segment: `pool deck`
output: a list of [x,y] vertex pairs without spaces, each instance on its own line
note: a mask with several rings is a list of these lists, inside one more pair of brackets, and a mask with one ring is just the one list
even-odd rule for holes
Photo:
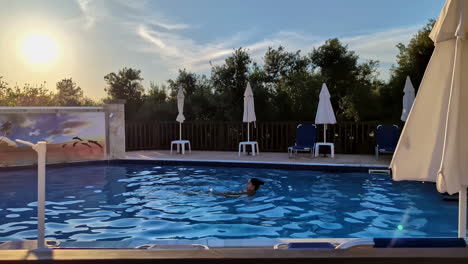
[[260,155],[253,156],[249,155],[241,155],[239,156],[237,152],[203,151],[192,151],[192,154],[187,153],[183,155],[174,153],[171,155],[169,150],[150,150],[146,151],[134,151],[126,152],[126,159],[160,160],[174,160],[207,161],[238,162],[274,163],[283,164],[319,165],[332,165],[369,166],[385,168],[389,166],[391,159],[391,155],[381,156],[377,161],[373,155],[336,154],[334,158],[329,157],[312,157],[307,153],[299,153],[297,157],[289,158],[287,153],[260,152]]
[[342,263],[352,264],[357,263],[361,264],[374,263],[396,263],[400,264],[407,263],[411,264],[418,263],[442,263],[446,264],[453,263],[465,263],[468,258],[468,250],[464,248],[382,248],[362,247],[340,250],[328,249],[290,250],[256,247],[248,248],[216,248],[208,250],[177,250],[115,249],[55,249],[23,250],[0,250],[0,263],[91,263],[95,264],[106,263],[154,263],[201,263],[205,264],[216,263],[230,264],[238,263],[251,264],[249,263],[261,264],[266,263],[270,264],[281,263]]

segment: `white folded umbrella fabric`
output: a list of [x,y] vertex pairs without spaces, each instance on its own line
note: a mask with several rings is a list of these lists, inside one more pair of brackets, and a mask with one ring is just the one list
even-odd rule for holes
[[183,89],[184,88],[180,87],[178,89],[177,99],[178,113],[176,120],[178,123],[179,121],[179,140],[182,140],[182,124],[185,120],[185,117],[183,113],[184,103],[184,96]]
[[459,193],[459,237],[466,237],[466,192],[468,184],[468,163],[466,159],[468,155],[468,105],[466,101],[468,97],[468,46],[466,39],[468,29],[466,0],[447,0],[436,23],[430,35],[435,44],[435,48],[426,70],[409,117],[404,127],[390,166],[394,180],[405,180],[428,181],[436,182],[438,192]]
[[184,103],[184,95],[182,87],[179,87],[177,97],[178,115],[176,119],[177,122],[181,123],[185,121],[185,117],[183,113]]
[[403,101],[403,106],[401,120],[405,123],[407,119],[413,105],[415,98],[415,91],[409,76],[407,76],[403,92],[404,92]]
[[256,120],[255,110],[254,101],[254,97],[252,89],[250,85],[250,83],[247,83],[246,89],[244,93],[244,107],[243,118],[243,122],[248,123],[247,126],[248,130],[247,131],[248,137],[247,141],[250,141],[250,129],[249,127],[251,122],[255,122]]
[[319,95],[319,102],[316,114],[315,121],[316,124],[324,124],[324,142],[326,142],[326,125],[329,124],[335,124],[336,120],[332,105],[330,99],[331,96],[325,83],[322,86],[321,91]]

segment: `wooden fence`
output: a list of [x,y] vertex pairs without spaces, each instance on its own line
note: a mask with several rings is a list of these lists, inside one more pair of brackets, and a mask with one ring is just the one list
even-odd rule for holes
[[[240,122],[208,121],[190,121],[182,123],[182,138],[191,141],[193,150],[237,151],[239,141],[247,141],[247,124]],[[170,141],[179,139],[179,123],[175,122],[163,122],[159,121],[150,123],[126,122],[126,151],[141,150],[170,149]],[[335,145],[335,152],[347,154],[373,154],[375,144],[374,133],[377,123],[339,123],[334,125],[328,125],[327,134],[327,142],[333,142]],[[250,134],[250,139],[255,140],[259,142],[260,151],[271,152],[286,152],[288,146],[291,146],[295,140],[295,131],[298,124],[311,122],[257,122],[255,127],[251,123]],[[318,125],[318,136],[317,141],[323,141],[323,125]]]

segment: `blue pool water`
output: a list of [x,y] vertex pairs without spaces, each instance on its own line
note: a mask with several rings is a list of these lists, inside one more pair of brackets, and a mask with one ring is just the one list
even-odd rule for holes
[[[75,241],[173,239],[230,238],[271,238],[366,237],[455,237],[457,233],[457,202],[442,201],[433,184],[413,182],[392,182],[389,176],[358,173],[333,173],[310,171],[184,166],[122,165],[98,166],[90,166],[49,169],[47,179],[46,232],[47,239]],[[0,241],[36,239],[36,189],[35,172],[31,170],[0,172]],[[254,197],[231,198],[210,194],[208,190],[212,188],[217,192],[242,190],[250,177],[258,177],[266,182]]]

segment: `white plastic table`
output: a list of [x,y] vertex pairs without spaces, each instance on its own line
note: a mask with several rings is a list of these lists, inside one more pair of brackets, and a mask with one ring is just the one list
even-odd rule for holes
[[322,146],[326,146],[330,147],[331,151],[331,157],[334,158],[334,144],[332,143],[323,142],[319,142],[315,144],[315,157],[319,156],[319,148]]
[[238,155],[240,156],[241,152],[241,149],[243,154],[246,154],[246,149],[247,145],[250,145],[252,149],[252,156],[255,156],[256,154],[255,152],[257,152],[257,155],[261,152],[259,152],[258,142],[254,141],[244,141],[239,143],[239,151]]
[[177,148],[177,153],[181,152],[180,151],[180,147],[182,149],[181,153],[184,154],[185,154],[185,144],[189,145],[188,146],[189,151],[191,154],[191,148],[190,141],[188,140],[173,140],[175,141],[171,141],[171,147],[170,154],[172,154],[174,144]]

